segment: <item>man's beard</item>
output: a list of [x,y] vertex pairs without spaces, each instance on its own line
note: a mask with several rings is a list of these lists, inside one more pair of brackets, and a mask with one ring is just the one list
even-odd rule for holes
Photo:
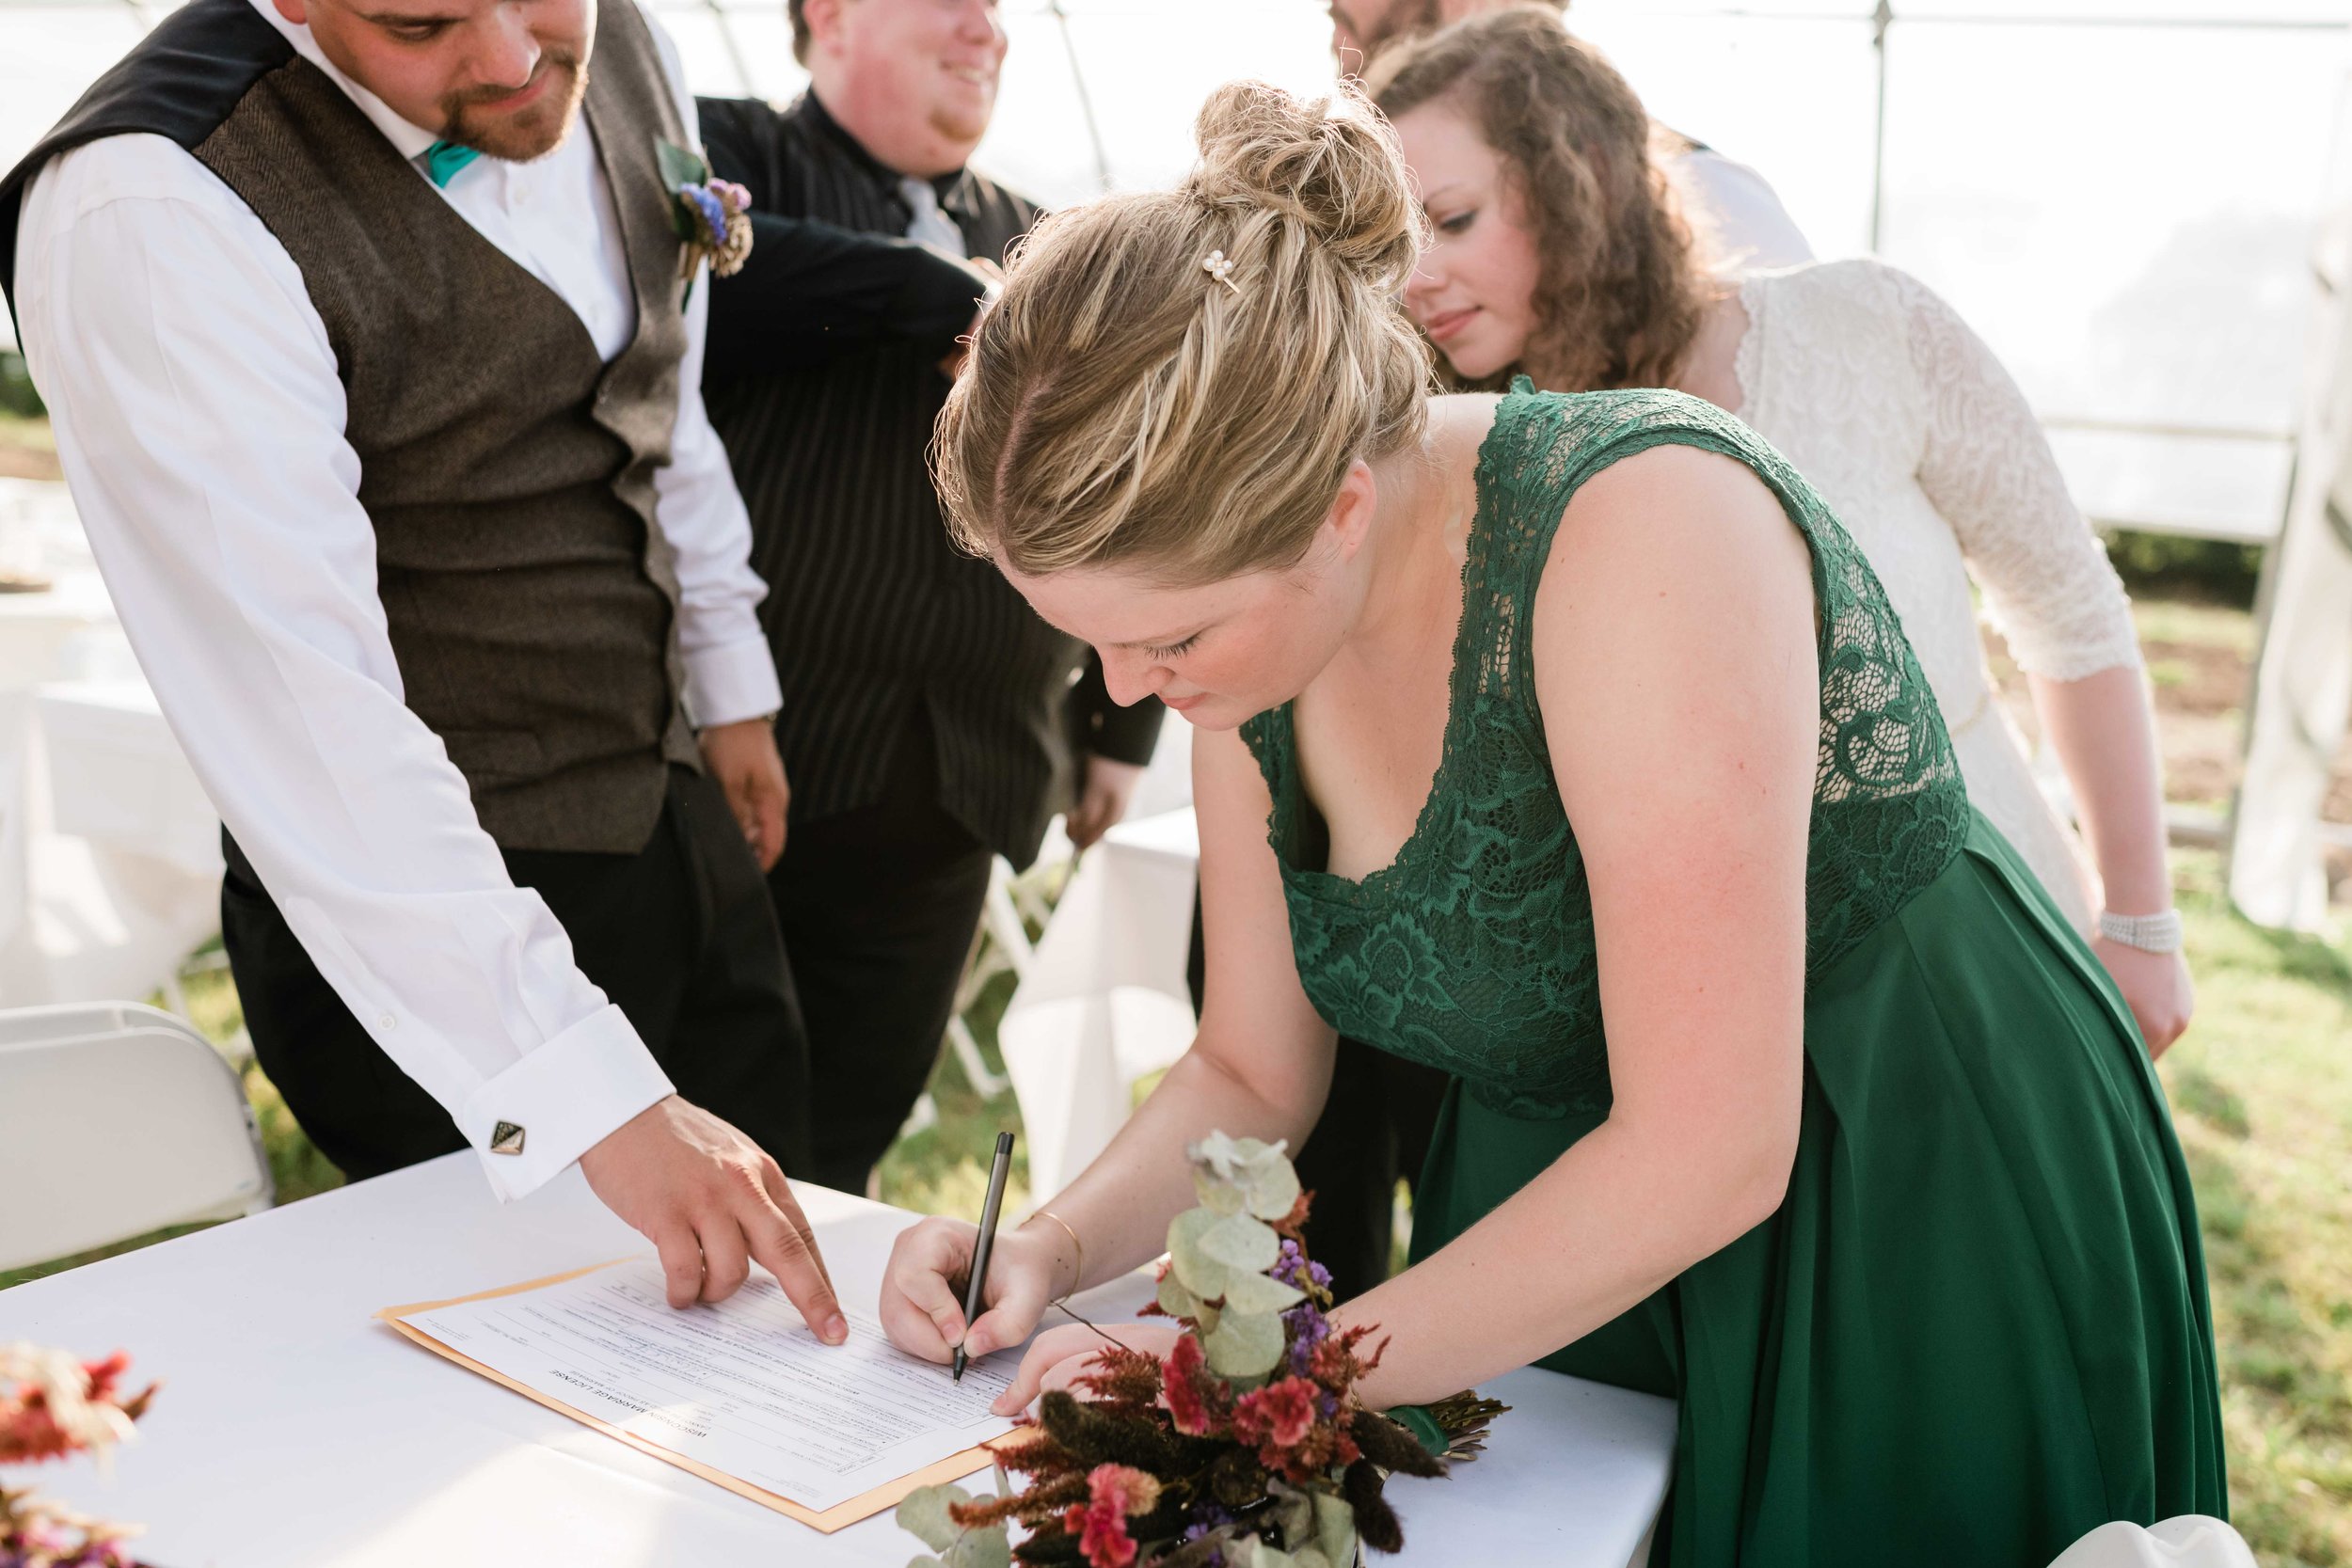
[[539,101],[517,115],[472,115],[471,110],[514,95],[476,89],[444,101],[445,123],[444,139],[508,162],[529,162],[547,155],[563,143],[578,116],[587,85],[587,73],[575,52],[548,49],[544,53],[532,79],[534,84],[548,72],[563,72],[563,80],[550,82]]
[[1374,24],[1373,36],[1363,39],[1362,49],[1366,63],[1389,44],[1403,39],[1421,36],[1438,29],[1444,20],[1439,0],[1394,0]]

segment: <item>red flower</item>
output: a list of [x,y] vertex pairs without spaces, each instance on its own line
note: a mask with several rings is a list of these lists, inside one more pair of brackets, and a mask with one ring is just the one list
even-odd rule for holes
[[1165,1362],[1163,1387],[1173,1424],[1178,1433],[1194,1436],[1211,1435],[1218,1421],[1216,1395],[1206,1385],[1204,1354],[1197,1337],[1187,1334],[1179,1338]]
[[1287,1449],[1303,1442],[1316,1421],[1318,1388],[1305,1378],[1290,1376],[1254,1390],[1242,1397],[1236,1407],[1232,1423],[1235,1435],[1243,1440]]
[[1067,1509],[1062,1520],[1066,1532],[1079,1537],[1081,1551],[1091,1568],[1130,1568],[1138,1554],[1136,1544],[1126,1529],[1128,1516],[1148,1513],[1158,1504],[1160,1488],[1156,1480],[1138,1470],[1108,1463],[1096,1467],[1089,1474],[1089,1502]]
[[1359,1325],[1327,1338],[1314,1349],[1307,1373],[1334,1393],[1345,1393],[1357,1381],[1378,1366],[1389,1342],[1385,1338],[1367,1359],[1358,1348],[1374,1330],[1373,1325]]
[[60,1457],[83,1449],[102,1451],[129,1435],[131,1423],[143,1414],[155,1390],[153,1386],[126,1401],[115,1387],[130,1358],[120,1351],[100,1362],[87,1363],[28,1345],[0,1347],[0,1463],[27,1463]]

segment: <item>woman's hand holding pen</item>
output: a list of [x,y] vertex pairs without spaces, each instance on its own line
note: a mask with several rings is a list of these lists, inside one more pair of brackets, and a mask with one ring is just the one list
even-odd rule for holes
[[944,1216],[924,1219],[898,1236],[882,1284],[879,1306],[881,1323],[893,1342],[906,1352],[947,1365],[959,1344],[974,1358],[1027,1339],[1050,1305],[1074,1288],[1076,1261],[1070,1241],[1052,1222],[1032,1221],[997,1236],[984,1288],[985,1310],[966,1327],[961,1300],[979,1232],[973,1223]]

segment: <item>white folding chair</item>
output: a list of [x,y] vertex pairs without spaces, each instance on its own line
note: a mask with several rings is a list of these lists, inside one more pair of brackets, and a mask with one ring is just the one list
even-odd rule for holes
[[[969,1084],[984,1099],[993,1099],[1009,1086],[1009,1079],[990,1069],[967,1019],[990,981],[1006,971],[1025,979],[1033,951],[1025,921],[1042,925],[1051,911],[1051,887],[1066,874],[1072,852],[1056,817],[1039,859],[1026,873],[1016,873],[1001,856],[994,860],[982,911],[946,1028],[946,1044],[955,1053]],[[936,1104],[928,1090],[919,1099],[897,1134],[902,1139],[927,1130],[940,1120]]]
[[[983,1099],[993,1098],[1008,1087],[1008,1080],[989,1069],[966,1019],[988,982],[1000,973],[1025,974],[1031,947],[1015,902],[1016,875],[1002,856],[994,859],[979,927],[976,929],[966,966],[956,994],[946,1030],[946,1041],[956,1054],[968,1082]],[[927,1128],[937,1120],[936,1106],[926,1092],[900,1135]]]
[[0,1269],[11,1269],[109,1244],[169,1225],[242,1216],[271,1206],[275,1195],[268,1164],[237,1075],[211,1044],[181,1019],[139,1004],[78,1004],[0,1011]]

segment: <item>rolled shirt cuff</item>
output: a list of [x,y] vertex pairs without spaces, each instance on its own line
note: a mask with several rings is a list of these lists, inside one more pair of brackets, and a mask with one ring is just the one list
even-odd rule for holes
[[618,1127],[673,1092],[673,1086],[618,1006],[608,1005],[532,1051],[473,1092],[455,1118],[462,1133],[479,1154],[493,1189],[502,1201],[524,1196],[560,1173]]
[[685,698],[692,723],[697,729],[759,718],[775,713],[783,705],[772,654],[764,635],[700,650],[685,657]]

